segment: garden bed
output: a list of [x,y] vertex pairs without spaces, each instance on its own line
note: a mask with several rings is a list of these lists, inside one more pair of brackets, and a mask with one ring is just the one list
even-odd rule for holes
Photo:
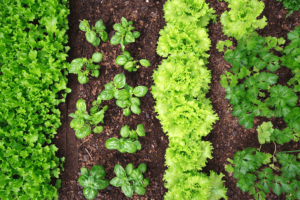
[[[86,102],[89,111],[92,103],[104,88],[104,84],[112,80],[114,76],[120,73],[124,73],[128,84],[132,86],[144,85],[149,88],[153,85],[152,74],[163,59],[156,54],[156,44],[159,36],[159,32],[165,25],[162,8],[165,1],[141,0],[130,1],[120,0],[97,0],[89,1],[70,1],[69,32],[69,61],[79,57],[85,57],[90,58],[95,51],[103,53],[99,78],[90,78],[87,84],[81,85],[77,80],[77,75],[72,74],[68,75],[69,81],[68,86],[73,90],[67,97],[66,104],[60,106],[63,116],[63,124],[55,139],[55,143],[59,149],[58,155],[66,157],[65,170],[62,174],[62,186],[60,190],[60,199],[84,199],[81,186],[77,182],[81,166],[91,168],[94,164],[102,165],[105,169],[109,180],[115,176],[113,169],[114,165],[118,163],[125,167],[128,163],[133,163],[136,167],[141,163],[146,163],[148,168],[144,177],[151,179],[145,196],[134,195],[132,199],[162,199],[166,191],[162,180],[165,169],[164,160],[165,151],[168,146],[168,138],[161,128],[159,120],[155,118],[154,107],[155,103],[150,91],[141,100],[141,107],[142,113],[138,115],[123,116],[122,109],[116,106],[115,100],[105,101],[102,105],[108,105],[104,120],[104,131],[99,134],[92,134],[82,139],[77,139],[70,125],[71,118],[66,115],[75,112],[77,99],[83,98]],[[223,59],[223,53],[219,53],[216,48],[217,41],[227,39],[222,32],[222,27],[219,21],[220,16],[227,8],[227,4],[216,0],[209,0],[210,6],[218,13],[217,23],[208,25],[210,38],[212,42],[208,67],[211,71],[212,77],[211,89],[207,97],[211,99],[215,111],[221,119],[216,122],[212,131],[205,139],[211,142],[214,148],[212,160],[208,160],[208,164],[204,171],[208,173],[210,169],[225,174],[225,185],[228,189],[227,195],[229,199],[254,199],[249,195],[244,193],[236,187],[236,180],[224,170],[224,165],[228,163],[226,158],[232,158],[236,152],[247,147],[259,147],[256,129],[265,118],[256,118],[253,129],[247,130],[238,124],[238,119],[231,115],[230,106],[225,97],[225,92],[220,83],[220,75],[230,69],[230,65]],[[130,44],[125,47],[135,59],[142,59],[146,57],[152,65],[147,68],[141,68],[136,72],[129,73],[115,63],[116,57],[123,53],[119,45],[112,46],[109,42],[102,43],[97,48],[87,42],[83,32],[79,30],[79,20],[87,19],[93,25],[97,20],[102,19],[106,27],[109,38],[114,34],[113,23],[120,22],[121,16],[133,21],[133,26],[142,34],[135,43]],[[300,13],[296,12],[287,19],[285,17],[287,13],[281,3],[274,0],[264,1],[265,8],[262,14],[268,18],[268,25],[257,33],[264,36],[286,37],[287,33],[299,25]],[[104,145],[107,139],[113,137],[120,137],[120,128],[127,124],[134,130],[137,124],[143,124],[147,135],[140,140],[143,149],[133,154],[122,154],[115,150],[108,150]],[[120,189],[111,186],[99,192],[98,199],[112,200],[127,199]],[[287,70],[278,70],[279,82],[284,84],[293,75]],[[299,143],[292,142],[278,147],[277,151],[299,149]],[[282,128],[286,126],[283,120],[273,119],[273,125],[277,128]],[[274,151],[273,145],[264,145],[262,151],[270,153]],[[275,194],[267,195],[267,199],[286,199],[283,195],[278,198]]]

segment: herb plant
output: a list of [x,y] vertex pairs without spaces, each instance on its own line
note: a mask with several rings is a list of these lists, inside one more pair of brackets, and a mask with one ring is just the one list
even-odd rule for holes
[[289,10],[289,12],[286,17],[291,16],[289,15],[293,14],[294,11],[299,11],[300,7],[300,0],[278,0],[276,1],[282,2],[284,7],[288,10]]
[[254,31],[259,28],[260,29],[264,28],[267,24],[265,15],[262,19],[256,20],[262,12],[265,7],[263,1],[253,0],[224,0],[228,3],[228,8],[230,8],[230,11],[226,11],[220,16],[220,21],[223,27],[223,33],[228,36],[236,38],[238,40],[244,37],[249,38],[258,34]]
[[[88,82],[88,76],[89,74],[94,77],[97,78],[99,77],[100,71],[99,73],[100,65],[96,65],[92,63],[99,63],[102,59],[103,58],[103,54],[98,52],[95,52],[92,57],[91,59],[81,58],[77,58],[73,60],[72,61],[69,66],[68,69],[70,74],[71,73],[78,74],[78,79],[79,83],[84,84]],[[85,66],[85,71],[84,69]]]
[[113,25],[113,29],[117,31],[114,36],[113,35],[110,41],[112,45],[115,45],[120,44],[123,51],[125,50],[125,45],[135,42],[135,39],[139,37],[140,36],[140,32],[136,31],[132,32],[130,32],[136,28],[132,26],[134,22],[130,21],[129,22],[125,19],[127,18],[122,17],[121,19],[121,23],[117,23]]
[[[228,159],[231,164],[225,166],[226,171],[233,174],[234,178],[238,179],[237,186],[244,192],[248,192],[253,195],[256,200],[261,200],[265,199],[267,193],[268,193],[272,190],[278,196],[284,192],[287,199],[299,199],[300,195],[299,188],[300,190],[300,184],[298,180],[300,177],[300,162],[299,158],[300,154],[297,157],[286,152],[276,152],[276,143],[281,144],[289,142],[293,137],[292,131],[288,127],[282,131],[278,129],[273,129],[273,126],[271,122],[265,122],[257,128],[259,142],[261,145],[267,143],[274,142],[275,146],[275,150],[273,154],[260,152],[261,147],[257,149],[250,147],[247,148],[242,151],[238,151],[234,156],[234,160]],[[282,175],[274,175],[274,171],[280,171]],[[277,168],[277,161],[281,168]]]
[[83,167],[81,169],[81,175],[78,179],[79,184],[83,187],[84,187],[83,192],[85,198],[90,200],[96,198],[98,193],[98,190],[100,190],[104,189],[109,186],[109,180],[104,178],[106,174],[105,170],[104,170],[103,166],[99,165],[94,165],[91,169],[89,173],[89,171],[87,168]]
[[145,136],[145,132],[144,128],[142,124],[139,124],[136,130],[129,130],[129,126],[127,125],[123,126],[121,129],[120,133],[122,137],[121,139],[114,138],[110,138],[106,141],[105,145],[107,149],[116,149],[120,152],[123,153],[127,152],[130,153],[134,153],[138,150],[141,150],[141,145],[139,141],[138,140],[138,136],[143,137],[141,136]]
[[57,107],[61,102],[65,102],[66,94],[72,91],[67,86],[67,51],[71,48],[67,47],[68,37],[66,33],[68,26],[67,17],[70,13],[66,1],[53,0],[49,1],[26,1],[17,0],[13,1],[0,1],[0,14],[1,18],[0,35],[0,113],[0,200],[58,199],[59,178],[64,158],[59,158],[56,153],[58,149],[51,141],[55,136],[57,130],[61,125],[61,112]]
[[[138,71],[136,70],[141,66],[137,65],[137,62],[139,61],[133,61],[133,59],[128,51],[123,51],[123,55],[119,55],[116,59],[115,61],[117,65],[125,66],[124,67],[124,69],[130,72],[134,71]],[[139,60],[140,65],[147,67],[151,65],[149,61],[145,59],[140,59],[142,60]]]
[[93,132],[95,133],[99,133],[103,131],[103,126],[96,126],[100,123],[104,124],[103,117],[104,119],[104,114],[108,107],[107,105],[105,106],[101,109],[101,100],[98,96],[98,100],[93,102],[93,106],[90,111],[90,115],[86,113],[86,104],[83,99],[79,99],[76,104],[77,109],[75,113],[71,113],[69,116],[73,118],[73,119],[70,124],[71,128],[75,129],[75,135],[79,138],[81,139],[92,133],[92,125],[93,127],[94,125]]
[[90,28],[89,22],[88,21],[84,19],[84,20],[80,22],[79,27],[80,30],[86,32],[85,35],[88,42],[92,44],[96,47],[99,46],[101,40],[99,39],[101,38],[103,42],[106,42],[108,38],[108,34],[107,33],[105,30],[106,28],[103,23],[102,19],[98,20],[95,24],[95,27]]
[[[131,111],[135,114],[140,114],[141,112],[140,107],[139,109],[140,103],[140,101],[138,97],[142,97],[146,95],[148,88],[144,86],[138,86],[134,88],[126,84],[126,79],[124,74],[119,74],[114,77],[114,80],[106,84],[105,85],[105,90],[103,90],[100,94],[100,98],[103,100],[111,100],[113,97],[117,99],[116,104],[121,108],[123,108],[123,115],[128,117],[131,113]],[[135,95],[135,97],[132,96]]]
[[114,168],[114,171],[116,175],[116,177],[111,180],[110,184],[116,187],[121,187],[122,190],[124,194],[128,197],[132,197],[133,193],[134,192],[139,195],[143,195],[147,192],[145,187],[149,185],[149,179],[147,178],[144,179],[143,174],[146,170],[146,164],[143,163],[138,166],[138,168],[134,169],[134,165],[130,162],[126,167],[124,171],[124,169],[120,164],[116,164]]

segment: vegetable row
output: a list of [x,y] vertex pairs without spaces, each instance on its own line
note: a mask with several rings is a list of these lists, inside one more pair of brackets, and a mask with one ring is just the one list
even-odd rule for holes
[[[278,196],[285,192],[287,199],[300,199],[300,183],[298,180],[300,177],[300,153],[298,156],[291,154],[298,152],[297,150],[293,151],[277,152],[277,145],[282,145],[291,141],[299,142],[300,132],[300,112],[299,103],[300,81],[299,77],[300,67],[300,27],[296,27],[295,30],[288,33],[287,37],[290,43],[283,48],[285,41],[283,38],[278,38],[269,36],[264,38],[256,33],[255,29],[266,26],[266,17],[256,20],[263,10],[264,4],[255,0],[227,0],[231,10],[222,14],[221,18],[224,34],[235,37],[238,41],[236,48],[232,49],[232,42],[228,40],[219,42],[217,48],[221,51],[225,51],[224,59],[232,65],[230,72],[227,72],[221,76],[221,85],[225,88],[226,94],[225,98],[229,100],[232,108],[232,115],[237,116],[241,125],[248,129],[253,128],[254,118],[259,116],[269,118],[275,117],[283,119],[287,126],[283,129],[274,128],[271,121],[263,122],[257,129],[260,148],[249,147],[236,153],[233,160],[228,158],[228,161],[232,164],[224,166],[227,172],[233,173],[233,177],[237,179],[237,186],[244,192],[248,192],[253,195],[255,199],[266,199],[266,195],[272,191]],[[282,67],[287,67],[295,76],[283,85],[278,82],[279,77],[276,72]],[[273,154],[261,152],[261,145],[273,142],[275,150]],[[234,18],[237,14],[245,16],[244,18]],[[241,28],[236,29],[237,25]]]
[[210,142],[202,140],[202,137],[208,135],[212,128],[213,123],[219,118],[214,112],[210,101],[205,96],[210,87],[211,77],[210,71],[206,68],[207,60],[209,56],[206,52],[210,49],[211,43],[208,37],[208,30],[206,27],[210,20],[216,20],[215,11],[210,6],[203,1],[168,0],[164,6],[165,18],[167,25],[160,32],[160,37],[158,43],[157,52],[160,56],[167,57],[153,74],[154,86],[152,86],[152,94],[156,101],[155,110],[162,125],[162,129],[169,137],[169,148],[167,148],[165,157],[167,169],[164,176],[165,186],[168,190],[163,199],[170,200],[193,199],[219,199],[223,198],[227,199],[226,194],[227,189],[223,186],[222,175],[211,171],[209,176],[201,171],[206,165],[207,159],[212,157],[212,147]]
[[53,199],[58,199],[58,189],[61,183],[58,178],[54,187],[50,181],[59,177],[64,159],[56,157],[57,147],[51,141],[60,125],[60,111],[55,107],[60,103],[65,101],[66,94],[72,91],[66,87],[67,64],[66,59],[69,47],[65,46],[69,37],[65,34],[68,29],[67,17],[69,10],[66,1],[30,1],[17,0],[13,1],[0,1],[0,22],[0,112],[0,199],[4,200]]

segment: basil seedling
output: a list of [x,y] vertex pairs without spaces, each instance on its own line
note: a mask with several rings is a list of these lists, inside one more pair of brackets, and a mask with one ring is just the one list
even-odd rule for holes
[[114,168],[114,171],[116,175],[116,177],[111,180],[110,184],[116,187],[121,187],[122,190],[124,194],[128,197],[132,197],[133,193],[134,192],[139,195],[143,195],[147,192],[145,187],[149,185],[149,179],[147,178],[144,179],[143,174],[146,170],[146,164],[143,163],[138,166],[138,168],[134,169],[134,165],[130,162],[126,167],[124,171],[124,169],[120,164],[116,164]]
[[121,139],[114,138],[110,138],[106,141],[105,145],[107,149],[112,149],[110,150],[116,149],[120,152],[122,153],[126,153],[126,152],[130,153],[134,153],[138,150],[141,150],[141,145],[139,141],[138,140],[138,136],[143,137],[141,136],[145,136],[145,132],[144,128],[142,124],[139,124],[136,130],[129,130],[129,126],[127,125],[123,126],[121,129],[120,133],[122,137]]
[[[85,34],[87,41],[95,46],[99,46],[100,42],[100,37],[104,43],[105,42],[108,40],[108,35],[106,31],[105,30],[106,28],[103,23],[102,19],[98,20],[95,24],[95,27],[91,27],[93,28],[91,29],[88,21],[84,19],[84,20],[80,22],[79,27],[79,29],[87,33]],[[99,37],[97,35],[98,33]]]
[[[84,84],[88,82],[88,77],[89,73],[92,77],[98,78],[100,74],[99,68],[100,70],[100,65],[96,65],[92,63],[98,63],[102,60],[103,56],[103,54],[99,52],[95,52],[92,57],[91,59],[81,58],[77,58],[73,60],[72,61],[68,67],[69,73],[79,74],[78,75],[78,79],[79,83]],[[83,70],[84,67],[86,67],[86,70]]]
[[131,32],[131,30],[133,30],[136,28],[132,26],[133,22],[131,21],[127,22],[126,18],[122,17],[121,22],[122,23],[117,23],[113,25],[113,29],[117,31],[114,36],[113,35],[110,41],[112,45],[115,45],[120,44],[123,51],[125,50],[125,45],[135,42],[135,39],[139,37],[140,36],[140,32],[136,31],[135,32]]
[[[123,55],[120,55],[116,58],[115,63],[118,65],[124,66],[124,69],[130,72],[134,71],[138,71],[136,70],[141,66],[137,65],[137,62],[139,61],[133,61],[133,57],[131,57],[130,53],[127,51],[123,51]],[[142,66],[146,67],[150,66],[150,62],[149,61],[145,59],[141,59],[139,62]]]
[[[138,86],[134,88],[126,84],[126,79],[124,74],[119,74],[114,77],[114,80],[106,84],[105,85],[105,90],[102,91],[99,96],[103,100],[110,100],[114,97],[117,99],[116,104],[121,108],[123,108],[123,115],[128,117],[131,113],[131,111],[135,114],[140,114],[141,112],[140,107],[139,109],[140,104],[140,100],[136,97],[141,97],[145,96],[148,90],[148,88],[144,86]],[[132,96],[135,95],[135,97]]]
[[76,104],[76,106],[77,110],[69,115],[70,117],[75,118],[71,121],[70,126],[71,128],[75,129],[75,135],[79,138],[81,139],[92,133],[92,129],[91,126],[94,126],[93,132],[95,133],[99,133],[103,131],[103,126],[97,126],[101,121],[102,125],[104,123],[103,118],[104,118],[104,114],[108,107],[107,105],[105,106],[101,109],[100,105],[101,103],[101,98],[99,97],[98,96],[97,100],[92,103],[93,107],[90,110],[90,115],[86,113],[86,104],[83,99],[79,99]]
[[88,169],[84,167],[81,168],[81,175],[78,179],[79,184],[83,187],[84,187],[83,192],[84,195],[86,199],[90,200],[96,198],[98,193],[98,190],[102,190],[109,186],[109,180],[104,178],[106,174],[105,170],[104,170],[103,166],[99,165],[95,165],[91,168],[90,172],[90,174]]

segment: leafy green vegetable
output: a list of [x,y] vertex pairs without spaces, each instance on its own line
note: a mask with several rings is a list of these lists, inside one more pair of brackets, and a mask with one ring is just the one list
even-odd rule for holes
[[[91,59],[81,58],[77,58],[73,60],[72,61],[68,67],[69,73],[79,74],[78,75],[78,79],[79,83],[84,84],[88,82],[88,76],[89,74],[94,77],[98,78],[100,74],[100,66],[98,65],[92,64],[95,62],[99,62],[102,60],[103,56],[103,54],[99,52],[95,52],[92,57]],[[83,70],[84,68],[85,66],[85,71]]]
[[[83,19],[80,23],[79,25],[79,29],[82,31],[86,32],[85,34],[87,41],[95,46],[95,47],[99,46],[101,39],[100,41],[100,37],[104,43],[105,42],[108,40],[108,35],[106,31],[105,30],[106,28],[104,24],[103,23],[102,19],[98,20],[95,24],[95,27],[90,28],[89,22],[87,20]],[[98,37],[97,35],[98,33]]]
[[[116,59],[115,61],[117,65],[125,66],[124,67],[124,69],[130,72],[134,71],[138,71],[136,70],[141,66],[137,65],[137,63],[138,61],[133,61],[133,59],[128,51],[123,51],[123,55],[119,55]],[[149,61],[145,59],[141,59],[139,62],[142,66],[147,67],[151,65]]]
[[288,10],[289,10],[289,12],[286,17],[291,16],[289,15],[293,14],[293,11],[299,11],[300,7],[300,1],[298,0],[276,0],[283,3],[284,7]]
[[[128,117],[131,113],[131,111],[135,114],[140,114],[141,112],[140,107],[139,109],[140,104],[140,100],[137,97],[141,97],[145,96],[148,90],[148,88],[144,86],[138,86],[134,88],[126,84],[126,78],[124,74],[119,74],[114,77],[114,80],[106,84],[105,85],[105,90],[102,91],[99,96],[102,100],[110,100],[114,98],[116,98],[117,99],[116,104],[121,108],[123,108],[123,115]],[[134,94],[136,97],[133,97]]]
[[107,149],[116,149],[122,153],[126,153],[126,152],[130,153],[134,153],[138,150],[141,150],[141,145],[139,141],[138,140],[138,136],[143,137],[141,136],[145,136],[145,132],[144,128],[142,124],[139,124],[137,127],[136,131],[134,130],[129,130],[129,126],[127,125],[123,126],[121,129],[120,133],[122,137],[121,139],[114,138],[110,138],[106,141],[105,145]]
[[208,30],[206,27],[211,19],[215,22],[216,18],[215,12],[205,1],[175,0],[169,0],[164,4],[165,18],[168,23],[160,32],[160,37],[158,41],[157,53],[161,56],[169,58],[162,61],[153,75],[154,84],[152,88],[151,92],[156,102],[155,110],[160,121],[164,132],[169,136],[169,147],[166,151],[165,159],[165,163],[168,167],[164,176],[165,186],[168,190],[164,197],[167,200],[197,199],[206,200],[215,200],[223,198],[227,199],[226,194],[226,189],[223,185],[222,174],[218,176],[212,171],[210,177],[203,173],[198,173],[206,164],[208,158],[212,158],[212,147],[210,142],[201,141],[202,137],[208,135],[218,117],[212,109],[210,100],[206,98],[206,94],[209,90],[209,85],[211,81],[211,75],[209,70],[204,66],[208,63],[207,58],[210,56],[206,53],[210,48],[211,42],[208,36]]
[[90,110],[90,115],[86,113],[86,104],[84,100],[83,99],[79,99],[76,104],[77,109],[75,113],[71,113],[69,116],[73,118],[69,126],[75,130],[75,135],[79,138],[81,139],[87,136],[92,133],[92,126],[94,126],[93,132],[95,133],[99,133],[103,131],[103,126],[97,126],[101,121],[102,125],[104,123],[103,118],[104,118],[104,114],[108,107],[107,105],[105,106],[101,109],[100,105],[102,100],[99,96],[92,104],[93,106]]
[[139,37],[140,36],[140,32],[136,31],[135,32],[131,32],[131,30],[133,30],[136,28],[132,26],[134,22],[130,21],[129,22],[125,19],[127,18],[122,17],[121,19],[121,23],[117,23],[113,25],[113,29],[116,31],[115,35],[113,35],[110,41],[112,45],[115,45],[120,44],[121,46],[122,51],[125,51],[125,45],[135,42],[135,39]]
[[149,180],[148,178],[144,178],[142,174],[145,173],[146,169],[146,164],[143,163],[138,166],[138,168],[134,169],[134,165],[130,162],[126,167],[124,171],[124,169],[120,164],[116,164],[114,168],[114,171],[116,175],[110,182],[110,184],[116,187],[121,187],[122,190],[124,194],[128,197],[132,197],[133,193],[134,192],[139,195],[143,195],[147,192],[145,187],[149,184]]
[[16,0],[14,1],[0,1],[0,14],[1,18],[0,35],[0,113],[0,196],[0,200],[58,199],[58,190],[60,183],[52,180],[58,179],[61,171],[64,159],[56,156],[57,147],[51,141],[61,124],[61,114],[57,107],[61,102],[65,102],[66,95],[72,91],[67,86],[67,52],[71,48],[67,46],[69,36],[65,33],[68,29],[67,17],[69,13],[68,4],[58,0],[44,1],[26,1]]
[[259,28],[260,29],[264,28],[267,24],[265,15],[262,19],[256,20],[262,12],[264,8],[264,4],[262,1],[254,0],[224,0],[230,4],[228,4],[228,8],[230,8],[230,11],[226,11],[221,15],[220,20],[223,27],[223,33],[229,37],[233,37],[239,40],[243,37],[248,38],[252,36],[256,36],[258,34],[254,31]]
[[83,167],[81,169],[81,175],[78,179],[79,184],[83,187],[84,187],[83,192],[85,198],[90,200],[96,198],[98,193],[98,190],[102,190],[109,186],[109,180],[104,178],[106,174],[105,170],[104,170],[103,166],[99,165],[94,165],[91,169],[89,174],[89,170],[87,168]]

